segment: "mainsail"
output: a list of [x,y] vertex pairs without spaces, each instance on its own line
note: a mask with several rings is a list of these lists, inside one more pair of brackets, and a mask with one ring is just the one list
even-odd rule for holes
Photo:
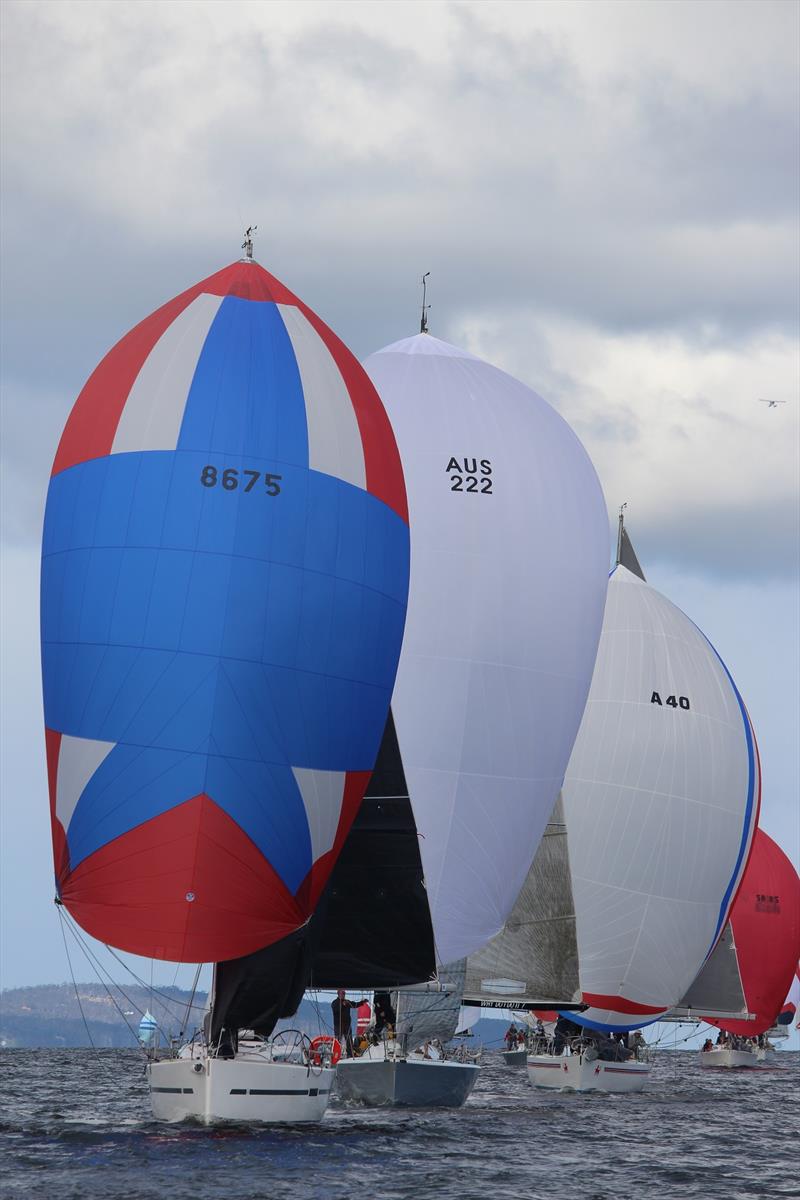
[[670,1015],[678,1017],[692,1017],[698,1014],[707,1014],[721,1017],[746,1019],[748,1014],[731,923],[727,922],[717,943],[700,972],[679,1002],[671,1011]]
[[714,1016],[698,1004],[696,1014],[731,1033],[747,1036],[760,1034],[773,1026],[790,987],[800,954],[800,881],[793,865],[778,845],[761,829],[757,828],[750,857],[741,886],[731,911],[730,924],[735,938],[737,961],[743,984],[746,1008],[755,1019],[744,1021]]
[[436,968],[430,912],[423,879],[418,838],[399,752],[393,718],[390,711],[376,764],[360,808],[334,870],[320,908],[322,926],[314,957],[312,980],[314,986],[385,990],[433,978]]
[[239,1025],[256,1016],[263,1026],[303,988],[305,933],[363,796],[384,731],[404,627],[408,579],[409,541],[405,488],[395,440],[378,396],[362,368],[330,329],[287,288],[248,258],[223,269],[163,306],[124,337],[101,362],[78,397],[57,450],[47,501],[42,564],[42,642],[45,720],[57,889],[61,900],[87,932],[119,948],[172,961],[219,961],[264,954],[276,995],[216,979]]
[[602,1029],[629,1029],[650,1023],[679,1002],[722,932],[747,861],[760,801],[760,775],[757,747],[747,711],[725,665],[705,637],[683,613],[626,566],[618,564],[610,579],[603,629],[588,703],[568,766],[563,787],[577,925],[581,989],[589,1010],[574,1019]]
[[467,959],[464,1003],[520,1010],[533,1005],[553,1008],[579,1000],[579,982],[574,903],[571,889],[567,833],[562,802],[559,796],[526,880],[502,931]]
[[408,616],[391,709],[417,833],[438,962],[457,963],[500,932],[524,882],[555,801],[587,695],[600,630],[607,580],[608,517],[596,473],[577,438],[558,414],[529,388],[487,363],[427,334],[419,334],[375,353],[364,362],[389,415],[400,453],[408,495],[412,540]]
[[430,1039],[446,1042],[454,1036],[458,1028],[461,1014],[461,1000],[465,979],[465,960],[439,967],[437,982],[426,988],[415,988],[401,989],[396,995],[396,1033],[399,1038],[407,1038],[409,1047],[413,1048]]

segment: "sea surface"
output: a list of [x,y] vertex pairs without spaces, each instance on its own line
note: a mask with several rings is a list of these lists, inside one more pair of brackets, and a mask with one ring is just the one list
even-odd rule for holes
[[156,1124],[150,1114],[142,1061],[137,1051],[45,1050],[0,1050],[0,1197],[44,1200],[300,1200],[629,1200],[686,1198],[735,1200],[797,1197],[800,1193],[798,1107],[799,1053],[778,1051],[772,1064],[756,1070],[703,1072],[696,1052],[662,1052],[655,1057],[650,1083],[642,1094],[623,1096],[533,1091],[524,1068],[505,1067],[498,1052],[485,1053],[482,1075],[465,1107],[458,1110],[348,1110],[334,1101],[321,1125],[299,1128],[210,1127]]

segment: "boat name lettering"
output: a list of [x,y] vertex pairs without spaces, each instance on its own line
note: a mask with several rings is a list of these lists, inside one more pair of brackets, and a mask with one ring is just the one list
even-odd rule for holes
[[449,476],[452,491],[462,491],[483,494],[492,494],[492,471],[491,460],[466,457],[462,459],[451,456],[445,469]]
[[686,710],[690,709],[690,700],[685,696],[676,697],[675,695],[669,695],[663,703],[659,692],[653,691],[651,697],[651,704],[656,704],[661,706],[665,703],[668,707],[679,708]]
[[273,497],[280,494],[282,475],[258,471],[250,469],[240,470],[233,468],[218,468],[212,464],[208,464],[201,470],[200,481],[204,487],[211,488],[216,486],[219,481],[223,489],[227,491],[237,490],[242,476],[243,492],[250,492],[255,486],[259,479],[263,478],[266,494]]

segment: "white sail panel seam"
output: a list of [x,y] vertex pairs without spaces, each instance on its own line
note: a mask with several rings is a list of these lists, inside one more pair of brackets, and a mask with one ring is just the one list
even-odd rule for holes
[[310,469],[339,478],[363,490],[366,486],[366,470],[363,445],[356,415],[348,389],[330,350],[302,312],[297,307],[279,304],[278,308],[293,349],[302,385],[307,423],[309,460]]
[[333,847],[341,815],[346,777],[346,773],[341,771],[328,771],[311,768],[291,767],[302,799],[309,830],[313,864]]
[[56,816],[66,832],[74,812],[86,787],[104,760],[115,747],[117,743],[85,738],[62,734],[58,759],[56,791]]
[[224,297],[201,293],[174,319],[155,344],[142,365],[127,397],[115,434],[110,453],[140,452],[146,450],[176,450],[187,401],[202,349]]

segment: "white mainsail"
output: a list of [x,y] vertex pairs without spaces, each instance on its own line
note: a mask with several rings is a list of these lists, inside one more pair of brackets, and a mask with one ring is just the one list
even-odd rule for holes
[[484,361],[425,333],[373,353],[364,364],[388,412],[401,456],[409,504],[411,539],[411,583],[405,635],[391,707],[417,829],[438,960],[450,964],[471,954],[500,931],[523,884],[556,799],[587,696],[602,619],[607,581],[608,530],[606,509],[597,476],[581,444],[562,418],[529,388]]
[[559,796],[522,889],[501,932],[467,959],[464,1001],[489,1007],[514,1009],[525,1004],[545,1005],[551,1009],[580,1000],[575,914],[570,878],[568,843],[562,800]]
[[669,1015],[676,1017],[690,1017],[696,1014],[743,1019],[747,1018],[747,1008],[738,961],[732,927],[729,921],[725,926],[719,940],[697,976]]
[[396,1032],[399,1037],[407,1039],[410,1050],[427,1040],[434,1039],[445,1042],[451,1039],[458,1029],[461,1012],[461,998],[464,986],[465,964],[464,959],[439,968],[437,981],[427,987],[422,986],[399,989],[396,995]]
[[757,749],[748,714],[724,663],[698,628],[673,604],[625,566],[618,565],[610,580],[603,629],[590,694],[563,786],[577,924],[581,988],[590,1009],[577,1020],[603,1028],[630,1029],[653,1021],[681,1000],[722,931],[746,863],[758,814],[760,783]]

